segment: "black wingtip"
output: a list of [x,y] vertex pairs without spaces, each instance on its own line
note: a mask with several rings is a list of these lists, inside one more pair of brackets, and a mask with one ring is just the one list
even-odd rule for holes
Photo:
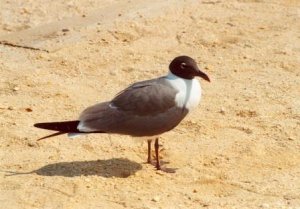
[[66,132],[66,133],[70,132],[74,132],[77,133],[78,131],[77,127],[79,123],[79,121],[61,121],[59,122],[54,122],[36,123],[35,122],[34,127],[43,129],[57,131],[62,132]]
[[34,127],[38,128],[42,128],[42,124],[44,123],[36,123],[35,122]]
[[50,124],[51,125],[53,124],[51,123],[36,123],[35,122],[34,127],[44,129],[48,129]]

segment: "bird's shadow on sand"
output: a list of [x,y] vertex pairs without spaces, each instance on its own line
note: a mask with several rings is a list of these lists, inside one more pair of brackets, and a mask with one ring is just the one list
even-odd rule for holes
[[130,176],[136,173],[137,171],[142,169],[141,165],[137,163],[124,158],[113,158],[107,160],[85,161],[64,162],[49,164],[38,169],[30,172],[15,172],[7,171],[5,172],[10,173],[5,176],[21,175],[24,174],[30,174],[34,173],[38,175],[47,176],[59,176],[70,177],[83,176],[96,175],[101,176],[107,178],[116,177],[121,178],[125,178]]

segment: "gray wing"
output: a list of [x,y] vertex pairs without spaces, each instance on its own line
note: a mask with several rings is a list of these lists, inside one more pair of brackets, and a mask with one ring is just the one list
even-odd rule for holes
[[85,132],[93,132],[98,131],[110,133],[127,134],[137,136],[147,136],[160,134],[173,128],[184,118],[187,113],[187,111],[175,106],[175,98],[177,91],[168,84],[162,76],[162,78],[135,83],[121,92],[110,102],[106,102],[95,105],[84,110],[79,119],[80,123],[78,127],[79,130]]
[[112,105],[116,107],[120,110],[128,112],[135,115],[153,115],[164,112],[169,109],[175,106],[175,97],[178,91],[171,87],[169,83],[168,84],[162,76],[162,78],[150,80],[145,81],[136,83],[130,86],[118,94],[111,102]]

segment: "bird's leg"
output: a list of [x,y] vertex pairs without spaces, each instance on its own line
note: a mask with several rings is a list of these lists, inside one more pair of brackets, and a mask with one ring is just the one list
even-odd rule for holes
[[151,146],[152,140],[148,140],[147,143],[148,141],[148,156],[147,163],[152,164],[151,150]]
[[159,158],[159,147],[158,138],[156,138],[154,146],[155,147],[156,161],[156,166],[157,170],[161,170]]

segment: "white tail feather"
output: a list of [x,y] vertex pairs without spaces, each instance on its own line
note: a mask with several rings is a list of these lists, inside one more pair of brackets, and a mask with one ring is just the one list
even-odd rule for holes
[[82,135],[85,135],[85,133],[68,133],[68,137],[72,139]]

